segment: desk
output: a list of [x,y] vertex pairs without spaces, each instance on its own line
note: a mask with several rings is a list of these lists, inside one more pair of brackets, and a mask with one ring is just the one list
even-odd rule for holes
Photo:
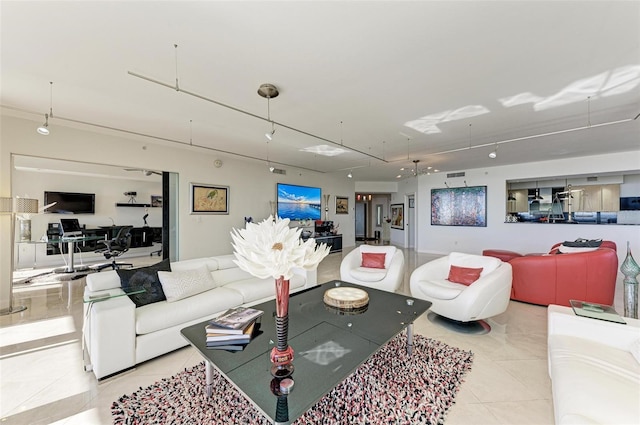
[[73,238],[67,238],[63,237],[49,240],[48,243],[67,243],[68,253],[68,259],[66,267],[59,272],[70,273],[75,272],[74,258],[74,254],[76,243],[82,242],[101,240],[105,238],[102,236],[83,236],[85,237]]

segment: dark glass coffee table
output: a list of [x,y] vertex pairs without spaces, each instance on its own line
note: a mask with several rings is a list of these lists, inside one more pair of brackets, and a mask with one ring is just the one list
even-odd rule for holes
[[[430,302],[340,281],[333,281],[292,295],[289,304],[289,344],[295,351],[293,380],[296,384],[286,398],[286,410],[283,416],[281,396],[277,415],[278,398],[271,390],[273,378],[270,372],[271,364],[269,355],[276,342],[275,321],[275,300],[252,306],[265,312],[261,319],[260,331],[243,351],[231,352],[206,348],[204,322],[182,329],[181,334],[206,358],[207,392],[210,396],[213,366],[265,415],[276,423],[292,422],[303,414],[323,396],[341,382],[361,364],[391,339],[406,329],[407,335],[407,349],[411,353],[413,321],[428,310]],[[365,290],[369,296],[369,304],[365,311],[355,312],[342,311],[325,305],[323,301],[323,292],[336,286],[354,287]]]

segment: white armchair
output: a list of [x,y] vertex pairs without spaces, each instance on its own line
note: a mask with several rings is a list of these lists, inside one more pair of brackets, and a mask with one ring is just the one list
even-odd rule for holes
[[[402,251],[393,246],[360,245],[347,254],[343,259],[340,268],[340,280],[390,292],[394,292],[398,290],[402,284],[404,276],[404,256]],[[363,261],[363,254],[385,254],[384,264],[384,268],[380,268],[362,267]]]
[[[507,308],[509,302],[512,282],[512,272],[511,265],[496,258],[476,255],[452,252],[447,256],[429,262],[415,269],[410,278],[410,289],[412,296],[432,302],[431,311],[437,314],[456,321],[465,322],[477,321],[503,313]],[[477,280],[468,286],[448,280],[451,265],[469,268],[482,268],[482,272]]]

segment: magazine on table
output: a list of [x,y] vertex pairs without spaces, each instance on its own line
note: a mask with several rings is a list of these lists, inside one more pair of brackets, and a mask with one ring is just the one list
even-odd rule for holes
[[243,339],[224,340],[220,339],[218,340],[214,339],[205,341],[207,349],[215,349],[231,351],[242,351],[251,341],[254,337],[262,333],[259,322],[253,322],[247,329],[247,333],[242,335],[230,335],[234,337],[242,337]]
[[228,334],[212,333],[208,331],[206,335],[206,340],[207,344],[223,342],[224,343],[242,343],[249,342],[251,338],[254,331],[255,325],[255,321],[248,325],[242,334]]
[[211,320],[210,319],[210,324],[222,328],[237,330],[243,330],[251,323],[264,314],[263,311],[247,307],[236,307],[226,311],[221,315]]

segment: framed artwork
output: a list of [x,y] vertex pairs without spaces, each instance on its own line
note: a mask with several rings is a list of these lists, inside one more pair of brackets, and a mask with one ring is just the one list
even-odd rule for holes
[[336,199],[335,214],[348,214],[348,197],[336,196]]
[[404,204],[391,204],[391,228],[399,229],[404,230]]
[[471,187],[445,188],[431,190],[431,225],[456,226],[486,227],[486,218],[487,186],[473,186]]
[[409,204],[409,208],[414,208],[415,206],[415,198],[409,198],[408,200]]
[[191,214],[229,214],[229,186],[223,186],[211,185],[205,184],[191,183],[191,189],[190,193],[191,203]]
[[162,207],[163,205],[163,200],[162,196],[158,195],[151,195],[151,207]]

